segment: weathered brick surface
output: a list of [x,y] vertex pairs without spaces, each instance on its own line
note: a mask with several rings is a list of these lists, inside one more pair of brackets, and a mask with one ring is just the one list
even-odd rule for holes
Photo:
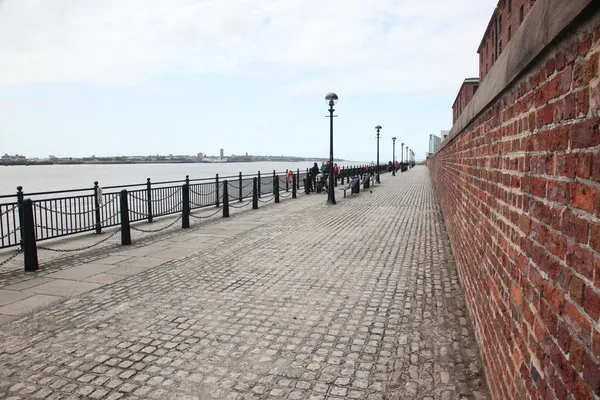
[[382,185],[340,201],[336,206],[325,206],[326,195],[303,196],[296,200],[240,214],[201,229],[180,232],[178,238],[193,247],[205,235],[226,236],[216,245],[199,248],[188,256],[164,264],[0,327],[0,399],[197,399],[361,399],[365,400],[484,399],[487,393],[477,349],[440,212],[426,168],[418,167],[394,177],[384,176]]
[[598,399],[600,395],[600,99],[599,92],[600,12],[591,10],[587,17],[543,53],[541,57],[449,143],[429,161],[431,175],[434,181],[466,294],[468,307],[476,323],[476,332],[493,397],[497,399]]

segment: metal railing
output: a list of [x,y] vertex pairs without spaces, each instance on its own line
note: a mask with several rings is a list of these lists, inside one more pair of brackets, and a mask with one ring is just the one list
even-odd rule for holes
[[[152,222],[156,218],[185,212],[184,208],[189,206],[189,211],[209,207],[219,207],[223,202],[224,187],[223,182],[227,181],[228,202],[235,208],[235,201],[242,202],[246,199],[252,198],[254,193],[253,183],[255,177],[257,182],[257,198],[275,196],[274,187],[280,192],[291,191],[292,184],[287,180],[287,170],[282,172],[262,173],[245,175],[240,172],[238,175],[198,179],[188,179],[176,181],[152,182],[149,177],[146,183],[115,186],[101,188],[97,182],[89,188],[62,190],[45,192],[26,193],[20,185],[14,195],[0,195],[0,249],[21,246],[23,219],[22,207],[25,196],[31,199],[33,207],[34,232],[36,242],[87,232],[101,233],[103,228],[122,225],[121,204],[122,191],[126,189],[129,222],[147,221]],[[361,165],[341,168],[335,180],[342,182],[367,171],[373,173],[375,167]],[[302,171],[298,169],[293,171],[296,178],[296,190],[302,188],[310,170]],[[184,190],[187,191],[187,203],[184,203]],[[382,165],[379,171],[384,172],[386,167]]]

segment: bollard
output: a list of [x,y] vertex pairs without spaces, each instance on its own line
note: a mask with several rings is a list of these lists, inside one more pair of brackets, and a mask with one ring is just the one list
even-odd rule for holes
[[185,183],[187,184],[182,185],[182,229],[188,229],[190,226],[190,190],[189,183]]
[[126,189],[123,189],[120,193],[120,199],[121,233],[121,245],[131,245],[131,236],[129,216],[128,203],[128,193]]
[[220,198],[219,189],[219,176],[220,175],[216,174],[215,187],[215,195],[216,193],[215,202],[215,206],[218,208],[220,205],[219,196]]
[[257,191],[257,195],[260,199],[261,195],[261,175],[259,170],[258,172],[258,182],[257,180],[258,186]]
[[151,182],[150,178],[147,178],[146,191],[147,189],[147,207],[148,213],[147,220],[149,223],[153,222],[152,198],[152,193]]
[[228,185],[228,181],[224,179],[223,184],[223,218],[228,218],[229,216],[229,202]]
[[35,223],[33,211],[33,204],[30,198],[24,200],[22,205],[23,225],[21,225],[22,241],[22,248],[24,255],[24,268],[26,272],[30,272],[37,271],[39,268],[37,253],[36,237],[35,230]]
[[258,209],[258,197],[257,190],[258,188],[257,179],[255,176],[253,179],[253,190],[252,197],[253,201],[252,208],[254,209]]
[[274,195],[275,203],[279,203],[280,202],[279,187],[279,178],[278,176],[274,176],[273,183],[273,191]]
[[[23,188],[22,186],[17,186],[17,201],[18,205],[19,223],[19,227],[22,227],[24,222],[23,219],[23,207],[22,209],[24,199]],[[21,248],[23,245],[23,232],[24,231],[20,230],[20,240]]]
[[[300,189],[300,181],[299,179],[300,175],[299,168],[297,168],[297,177],[298,175],[297,183],[298,187],[297,185],[297,189]],[[308,169],[307,170],[308,172]]]
[[292,197],[293,199],[297,198],[297,194],[296,187],[297,176],[296,175],[292,175],[292,180],[293,178],[292,185]]
[[99,192],[99,185],[98,181],[94,181],[94,196],[95,218],[95,230],[96,234],[98,234],[102,233],[101,221],[100,204],[101,199],[100,198],[101,194]]
[[243,198],[243,194],[242,183],[243,179],[242,176],[242,172],[240,172],[239,175],[239,184],[238,182],[239,190],[239,202],[242,202]]

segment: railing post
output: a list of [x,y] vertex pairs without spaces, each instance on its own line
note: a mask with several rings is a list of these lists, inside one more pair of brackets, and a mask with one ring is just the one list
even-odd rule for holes
[[261,195],[261,175],[259,170],[258,173],[258,188],[257,195],[260,199]]
[[243,180],[242,176],[242,172],[240,172],[239,175],[239,185],[238,183],[239,189],[239,202],[242,202],[243,198],[243,191],[242,184]]
[[101,197],[101,193],[99,191],[99,182],[95,180],[94,185],[94,196],[95,218],[95,230],[96,234],[98,234],[102,233],[101,219],[100,204],[102,200],[100,197]]
[[257,190],[258,188],[257,179],[255,176],[253,179],[253,186],[252,199],[253,203],[252,208],[254,209],[258,209],[258,197]]
[[190,199],[189,184],[187,179],[186,182],[182,187],[182,229],[188,229],[190,226],[190,204],[189,197]]
[[275,197],[275,203],[279,203],[280,202],[279,187],[279,178],[278,176],[274,176],[273,181],[273,192]]
[[305,194],[310,194],[309,189],[307,183],[307,179],[313,179],[311,178],[304,178],[303,181]]
[[297,192],[296,185],[297,177],[296,175],[292,175],[293,182],[292,183],[292,197],[293,199],[297,198]]
[[228,184],[228,180],[224,180],[223,183],[223,217],[225,218],[229,217],[229,203]]
[[289,190],[288,172],[290,170],[286,169],[285,178],[285,184],[286,192],[290,191]]
[[189,186],[190,181],[189,180],[189,175],[186,175],[185,183]]
[[[299,167],[297,170],[297,177],[298,175],[297,183],[298,187],[297,185],[297,189],[300,189],[300,185],[299,187],[300,183],[299,178],[300,173],[299,172]],[[308,172],[308,169],[307,170]]]
[[276,175],[276,171],[274,168],[273,173],[273,179],[275,179]]
[[126,189],[123,189],[120,193],[120,200],[121,234],[121,245],[131,245],[131,236],[129,215],[128,204],[128,193]]
[[23,203],[24,199],[23,188],[22,186],[17,186],[17,200],[18,208],[19,220],[20,240],[21,248],[23,248],[23,222],[24,224],[23,217]]
[[150,180],[150,178],[147,178],[146,188],[147,192],[146,196],[147,198],[147,206],[148,214],[147,219],[148,223],[154,222],[153,221],[152,198],[151,178]]
[[220,175],[216,174],[215,185],[215,195],[216,193],[215,202],[215,206],[218,208],[220,205],[219,196],[220,198],[219,191],[219,176]]
[[22,243],[22,249],[24,253],[24,268],[26,272],[30,272],[38,270],[39,266],[37,254],[36,238],[35,229],[35,225],[32,200],[28,198],[29,199],[24,199],[22,206],[23,214],[23,225],[21,225],[21,231],[23,240]]

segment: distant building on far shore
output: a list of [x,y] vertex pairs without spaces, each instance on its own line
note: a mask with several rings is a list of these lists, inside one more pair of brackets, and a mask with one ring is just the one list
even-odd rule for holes
[[224,149],[220,149],[220,158],[223,159],[224,157]]

